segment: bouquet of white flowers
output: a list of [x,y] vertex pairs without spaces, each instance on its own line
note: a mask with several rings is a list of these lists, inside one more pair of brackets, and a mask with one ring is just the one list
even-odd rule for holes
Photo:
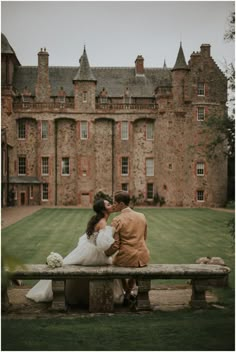
[[51,252],[49,256],[47,258],[47,263],[50,268],[52,268],[61,267],[63,264],[63,258],[60,254],[52,252]]

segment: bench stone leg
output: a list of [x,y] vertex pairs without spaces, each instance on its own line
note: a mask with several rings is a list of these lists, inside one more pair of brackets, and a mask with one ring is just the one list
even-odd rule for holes
[[90,280],[89,287],[89,310],[91,313],[104,312],[113,312],[114,310],[113,288],[113,280]]
[[52,280],[53,299],[51,309],[57,311],[67,311],[67,308],[65,300],[65,280]]
[[2,285],[1,290],[2,290],[1,293],[1,309],[2,313],[7,312],[10,305],[8,294],[7,287],[7,285]]
[[208,280],[192,280],[192,294],[190,304],[193,308],[206,308],[207,306],[206,298],[205,294],[208,286]]
[[137,304],[137,310],[151,310],[150,302],[149,297],[149,291],[151,287],[151,281],[149,280],[138,280],[137,283],[138,287]]

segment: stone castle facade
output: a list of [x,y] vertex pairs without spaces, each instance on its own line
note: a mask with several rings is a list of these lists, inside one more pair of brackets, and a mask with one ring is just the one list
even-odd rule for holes
[[209,44],[202,44],[199,52],[193,52],[187,65],[181,44],[178,52],[175,66],[169,69],[164,62],[163,68],[145,68],[143,56],[138,55],[133,67],[91,67],[85,47],[78,67],[49,67],[49,53],[44,48],[38,52],[38,67],[22,66],[6,37],[2,35],[2,205],[68,205],[91,206],[95,193],[101,190],[111,196],[115,190],[123,189],[128,191],[143,204],[150,203],[158,197],[164,198],[166,206],[223,206],[226,200],[227,190],[227,160],[224,155],[224,146],[218,147],[217,158],[207,158],[207,145],[213,137],[211,129],[206,130],[206,119],[212,115],[222,117],[226,111],[227,91],[227,79],[218,67],[211,56]]

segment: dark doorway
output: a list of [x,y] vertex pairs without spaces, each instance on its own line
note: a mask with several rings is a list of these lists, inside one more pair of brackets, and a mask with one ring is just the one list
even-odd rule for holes
[[20,195],[20,199],[21,205],[25,205],[25,192],[21,192]]

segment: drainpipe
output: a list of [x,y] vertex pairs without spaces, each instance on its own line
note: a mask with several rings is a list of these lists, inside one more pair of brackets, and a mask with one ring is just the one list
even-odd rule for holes
[[8,146],[6,146],[6,154],[7,170],[7,206],[10,206],[11,205],[9,201],[9,199],[10,185],[9,182],[10,182],[9,179],[9,157],[8,150]]
[[57,132],[58,128],[57,124],[57,120],[55,120],[55,205],[57,205]]
[[115,171],[115,155],[114,157],[115,151],[114,152],[115,147],[115,122],[116,121],[112,120],[112,196],[113,198],[114,188]]

